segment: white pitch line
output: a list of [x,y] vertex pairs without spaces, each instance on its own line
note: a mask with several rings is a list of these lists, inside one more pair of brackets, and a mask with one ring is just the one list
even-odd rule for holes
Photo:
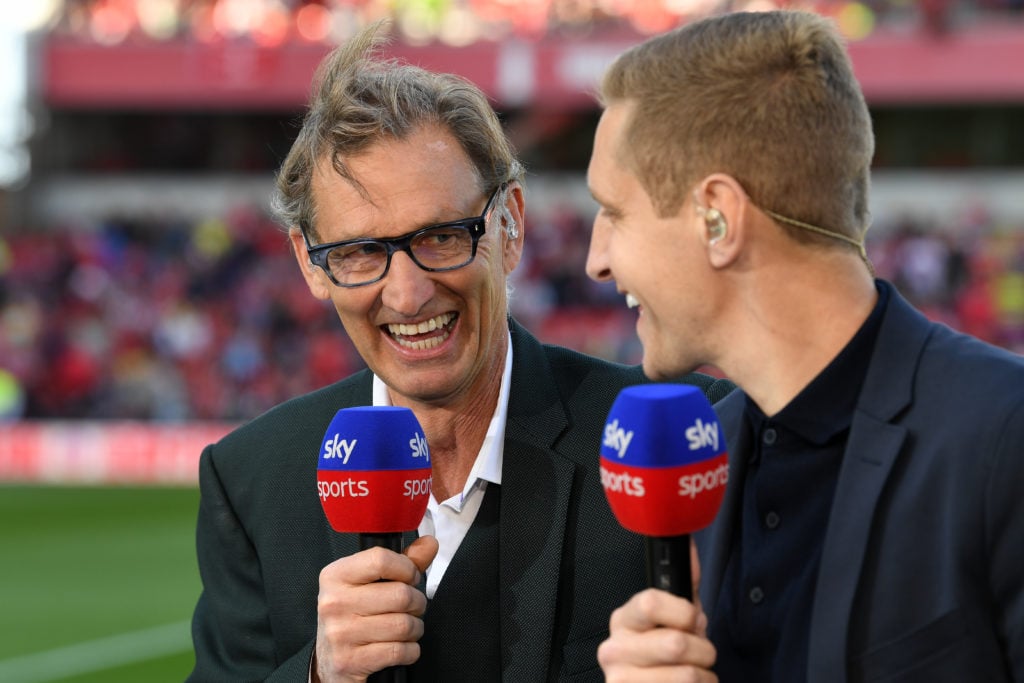
[[75,675],[99,671],[182,652],[191,648],[190,621],[183,621],[112,636],[0,661],[0,681],[7,683],[46,683]]

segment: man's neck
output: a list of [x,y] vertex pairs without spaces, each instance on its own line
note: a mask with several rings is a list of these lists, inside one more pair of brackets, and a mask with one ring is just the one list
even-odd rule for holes
[[449,406],[419,405],[410,406],[424,430],[430,449],[432,468],[432,489],[436,500],[443,501],[463,490],[485,438],[497,404],[500,386],[495,386],[493,391],[488,391],[486,396],[476,395],[477,400],[460,407]]
[[420,402],[388,392],[392,403],[410,408],[423,428],[430,450],[432,469],[432,490],[436,500],[442,501],[463,490],[486,436],[497,407],[508,354],[508,346],[496,354],[486,373],[480,376],[474,386],[448,401]]
[[857,333],[875,306],[877,295],[873,280],[859,263],[852,268],[840,268],[826,273],[807,268],[795,269],[773,282],[759,282],[748,291],[740,319],[736,320],[731,333],[732,345],[719,366],[769,417],[781,410],[827,367]]

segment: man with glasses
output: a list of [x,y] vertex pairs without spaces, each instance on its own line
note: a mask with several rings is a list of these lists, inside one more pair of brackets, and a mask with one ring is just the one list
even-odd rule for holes
[[644,591],[611,616],[611,636],[598,651],[609,681],[906,682],[1024,681],[1024,359],[930,321],[911,307],[889,283],[874,278],[864,249],[873,140],[870,116],[841,39],[831,21],[807,12],[733,13],[698,21],[625,51],[610,67],[601,86],[603,106],[587,180],[601,208],[594,224],[586,271],[593,279],[614,283],[639,315],[637,331],[644,348],[643,366],[649,377],[667,377],[704,363],[718,367],[741,388],[716,404],[729,452],[728,487],[721,510],[710,529],[696,535],[700,566],[700,604],[656,590]]
[[[621,387],[644,380],[641,372],[540,343],[509,317],[507,283],[522,254],[525,230],[524,172],[481,91],[458,78],[371,58],[378,32],[371,28],[328,57],[321,67],[304,125],[279,173],[277,207],[311,294],[332,304],[369,370],[279,406],[206,449],[201,460],[197,549],[203,589],[194,617],[195,681],[278,680],[358,681],[389,666],[408,665],[413,681],[487,681],[600,680],[595,648],[607,632],[608,613],[643,585],[642,543],[617,525],[603,496],[598,469],[600,439],[608,409]],[[359,553],[357,535],[332,533],[320,507],[316,486],[317,453],[325,430],[337,409],[361,404],[411,407],[426,434],[432,458],[432,497],[417,539],[401,554],[376,547]],[[685,378],[716,398],[732,386],[695,373]]]

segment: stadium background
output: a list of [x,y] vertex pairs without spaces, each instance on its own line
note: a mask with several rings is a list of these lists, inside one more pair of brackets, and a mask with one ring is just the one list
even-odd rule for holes
[[[0,521],[0,681],[176,681],[191,667],[187,622],[199,588],[191,541],[196,507],[195,463],[203,444],[281,400],[338,379],[361,366],[332,312],[309,296],[267,207],[274,172],[297,129],[313,68],[324,53],[362,24],[384,15],[394,18],[393,55],[428,67],[464,74],[490,94],[529,170],[526,256],[515,277],[514,313],[543,339],[631,363],[639,358],[632,317],[612,288],[592,284],[582,273],[593,208],[582,180],[598,112],[588,92],[613,55],[647,35],[710,13],[770,7],[768,0],[101,0],[5,2],[0,10]],[[1024,4],[1019,0],[819,0],[798,5],[834,17],[845,34],[873,116],[877,139],[869,251],[877,268],[929,315],[997,344],[1024,353]]]

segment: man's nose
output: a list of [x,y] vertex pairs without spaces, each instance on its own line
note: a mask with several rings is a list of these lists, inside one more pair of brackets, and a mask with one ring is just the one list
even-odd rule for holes
[[435,285],[432,274],[419,267],[406,252],[398,251],[392,255],[390,268],[384,280],[381,295],[383,304],[391,310],[406,316],[415,316],[433,296]]
[[604,231],[599,227],[599,222],[595,221],[592,231],[585,268],[587,274],[591,279],[600,282],[611,280],[611,271],[607,259],[607,247],[604,237]]

